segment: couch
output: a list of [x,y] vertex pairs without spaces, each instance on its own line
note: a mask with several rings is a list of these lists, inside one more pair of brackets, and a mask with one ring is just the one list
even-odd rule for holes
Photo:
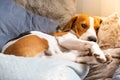
[[[0,53],[0,80],[83,80],[85,76],[85,74],[82,74],[86,69],[82,63],[83,69],[82,71],[79,67],[82,64],[79,64],[65,60],[50,59],[40,58],[30,58],[18,57],[11,55],[5,55],[2,53]],[[28,11],[22,7],[11,0],[0,0],[0,51],[5,43],[11,39],[17,36],[21,33],[27,31],[36,30],[41,31],[47,33],[51,33],[55,32],[57,27],[58,27],[58,22],[52,20],[41,16],[39,16]],[[120,68],[118,68],[113,77],[113,80],[120,80],[120,76],[119,78],[120,73],[119,70]],[[87,77],[91,76],[92,75],[88,75]],[[87,78],[85,78],[89,80],[91,79]],[[111,77],[110,79],[112,79]]]
[[[65,60],[48,59],[40,58],[31,58],[19,57],[11,55],[6,55],[2,53],[0,53],[0,80],[82,80],[85,76],[85,74],[82,74],[86,69],[83,64],[83,70],[82,70],[78,67],[82,64],[79,64]],[[23,32],[27,31],[36,30],[41,31],[46,33],[50,33],[55,32],[58,25],[58,22],[52,20],[41,16],[36,15],[28,11],[22,7],[11,0],[0,0],[0,51],[5,43],[11,39],[17,36]]]

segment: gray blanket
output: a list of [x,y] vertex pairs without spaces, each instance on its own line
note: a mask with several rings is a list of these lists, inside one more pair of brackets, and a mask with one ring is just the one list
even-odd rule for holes
[[112,79],[113,80],[120,80],[120,65],[119,67],[116,71]]

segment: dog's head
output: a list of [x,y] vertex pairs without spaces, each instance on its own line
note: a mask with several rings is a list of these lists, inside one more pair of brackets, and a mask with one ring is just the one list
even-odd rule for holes
[[73,32],[78,38],[83,40],[92,41],[96,42],[97,41],[97,37],[96,34],[99,28],[102,21],[101,19],[96,17],[92,17],[86,14],[80,14],[78,15],[72,17],[72,18],[68,23],[63,29],[63,31],[73,31]]

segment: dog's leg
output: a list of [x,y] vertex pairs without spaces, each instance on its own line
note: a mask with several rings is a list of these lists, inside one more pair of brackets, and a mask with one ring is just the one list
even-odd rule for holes
[[80,50],[78,51],[83,50],[89,50],[93,53],[91,54],[94,55],[98,61],[102,62],[106,62],[107,61],[106,57],[99,47],[97,43],[88,41],[84,41],[79,39],[71,38],[67,37],[69,38],[64,37],[66,38],[60,37],[62,38],[58,38],[58,41],[60,45],[71,50]]
[[49,56],[44,56],[47,58],[60,59],[62,59],[72,61],[78,63],[91,64],[96,64],[101,63],[97,61],[95,57],[96,56],[86,56],[82,55],[82,56],[78,54],[81,54],[81,52],[74,50],[76,51],[72,50],[74,51],[66,52],[61,54],[60,52],[60,54],[56,54]]
[[47,58],[51,58],[60,59],[71,60],[69,61],[77,62],[78,57],[77,59],[78,55],[79,56],[78,52],[79,51],[73,50],[69,52],[64,52],[59,54],[55,54],[50,56],[44,56]]
[[96,59],[100,61],[101,62],[106,62],[107,60],[106,56],[105,55],[101,49],[100,49],[98,44],[93,42],[87,42],[91,44],[92,44],[91,49],[92,54],[96,57]]

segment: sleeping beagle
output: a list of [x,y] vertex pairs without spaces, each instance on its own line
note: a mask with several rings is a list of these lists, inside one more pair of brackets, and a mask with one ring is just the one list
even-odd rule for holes
[[[33,57],[44,56],[50,58],[59,58],[66,59],[77,62],[89,63],[104,62],[102,63],[107,62],[107,57],[100,49],[96,42],[97,41],[97,37],[96,34],[98,29],[99,29],[101,21],[102,21],[101,19],[94,17],[90,17],[89,15],[85,14],[78,14],[80,15],[73,16],[73,17],[63,29],[59,32],[55,33],[51,35],[46,34],[38,31],[32,31],[22,34],[16,38],[12,40],[11,40],[3,47],[2,52],[5,54],[9,54],[19,56],[29,57]],[[92,55],[92,58],[87,58],[89,57],[83,58],[83,56],[90,54]]]

